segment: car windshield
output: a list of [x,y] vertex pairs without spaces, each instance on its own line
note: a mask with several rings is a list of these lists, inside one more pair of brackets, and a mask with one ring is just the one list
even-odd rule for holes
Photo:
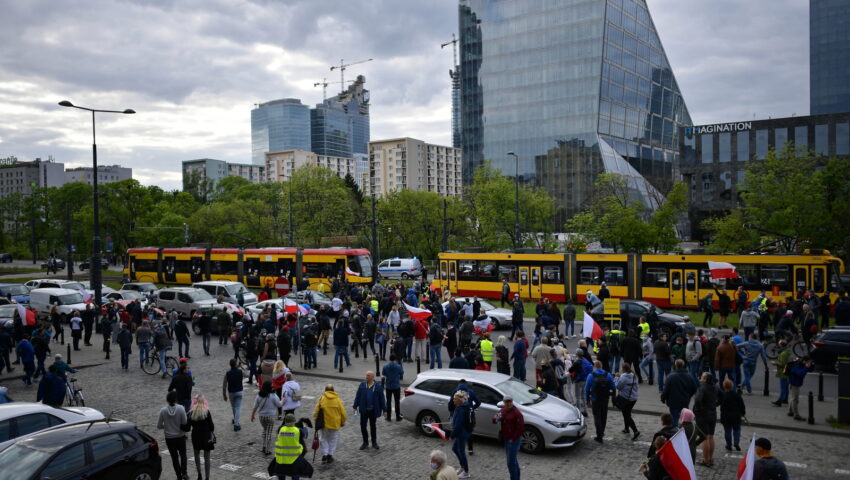
[[518,403],[522,405],[531,405],[542,401],[546,396],[546,394],[514,378],[512,378],[494,386],[500,390],[503,395],[510,396]]
[[3,296],[11,294],[12,295],[29,295],[29,289],[23,285],[9,285],[0,287],[0,292]]
[[0,453],[0,480],[12,480],[19,479],[22,472],[35,472],[51,456],[53,452],[48,452],[31,448],[24,445],[18,444],[10,447]]
[[57,297],[61,305],[69,305],[83,303],[83,296],[79,293],[71,293],[73,294],[60,295]]
[[243,293],[243,295],[250,292],[241,284],[236,284],[228,285],[225,287],[230,295],[235,296],[239,293]]
[[79,282],[68,282],[62,284],[61,287],[69,289],[76,290],[84,289],[83,285]]
[[121,293],[121,294],[124,299],[134,300],[137,299],[143,299],[142,295],[138,292],[134,291],[125,291]]
[[328,297],[324,294],[320,292],[316,291],[312,291],[311,293],[314,301],[324,300],[328,300]]
[[479,299],[480,306],[483,311],[487,311],[494,310],[496,307],[490,303],[486,301],[482,300]]
[[198,289],[187,293],[190,298],[194,301],[205,300],[209,300],[214,298],[206,291],[201,289]]
[[4,305],[0,307],[0,319],[12,319],[17,308],[17,306],[13,305]]

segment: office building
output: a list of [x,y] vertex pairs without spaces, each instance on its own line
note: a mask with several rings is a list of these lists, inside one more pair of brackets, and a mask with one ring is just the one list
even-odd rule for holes
[[279,152],[270,152],[265,155],[266,161],[265,171],[267,181],[289,181],[294,171],[303,166],[308,165],[329,169],[342,179],[348,175],[355,177],[357,170],[357,159],[350,157],[340,157],[324,155],[319,155],[313,152],[301,150],[287,150]]
[[64,169],[64,164],[55,162],[52,156],[45,160],[37,158],[33,161],[21,161],[13,156],[0,159],[0,198],[4,198],[11,194],[18,193],[24,196],[32,195],[33,188],[60,187],[66,183],[66,177]]
[[[677,164],[679,127],[691,124],[690,117],[649,12],[645,0],[561,0],[556,2],[535,0],[459,0],[461,112],[460,119],[464,182],[471,182],[475,168],[488,161],[505,175],[518,175],[521,181],[545,188],[557,201],[557,227],[588,204],[596,176],[605,172],[617,173],[627,180],[632,198],[653,208],[674,179],[673,165]],[[518,167],[508,152],[516,152]]]
[[705,232],[701,230],[701,222],[707,218],[724,215],[739,205],[739,186],[743,184],[747,163],[761,160],[772,150],[781,150],[789,141],[796,147],[804,147],[826,157],[845,157],[850,159],[850,112],[847,113],[805,116],[683,127],[680,136],[680,173],[690,189],[689,215],[693,240],[705,240]]
[[265,182],[265,166],[263,165],[227,163],[227,175],[233,177],[241,177],[246,179],[253,183],[258,183]]
[[208,184],[210,189],[214,189],[220,180],[229,176],[236,176],[244,178],[254,183],[259,183],[265,181],[265,165],[260,166],[252,164],[246,164],[230,163],[223,160],[205,158],[201,159],[187,160],[182,162],[182,171],[184,188],[189,177],[193,175],[197,175],[196,181],[200,184]]
[[339,157],[350,157],[354,154],[368,155],[368,144],[370,136],[369,105],[369,91],[364,88],[365,77],[361,75],[347,89],[336,96],[325,100],[310,111],[312,150],[315,154]]
[[[102,184],[132,179],[132,168],[121,167],[120,165],[103,166],[98,165],[98,183]],[[66,179],[66,183],[78,182],[82,182],[92,185],[93,167],[79,167],[65,170]]]
[[436,192],[441,196],[456,196],[462,194],[462,166],[460,149],[427,143],[421,140],[406,137],[402,138],[369,142],[369,157],[371,178],[365,183],[364,194],[380,196],[395,190],[408,189]]
[[259,166],[265,166],[265,153],[291,149],[311,150],[310,120],[310,109],[298,99],[286,98],[260,104],[251,111],[252,163]]
[[850,112],[850,4],[845,0],[810,0],[810,115],[824,114]]

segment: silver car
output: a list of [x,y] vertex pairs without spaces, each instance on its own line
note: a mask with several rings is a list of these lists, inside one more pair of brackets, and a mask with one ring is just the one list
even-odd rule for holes
[[57,408],[40,403],[18,402],[13,402],[0,405],[0,432],[4,432],[0,439],[0,452],[15,442],[18,438],[61,425],[90,422],[104,419],[104,415],[96,409],[85,407],[67,407]]
[[[495,329],[510,327],[512,322],[512,310],[495,306],[485,300],[479,298],[478,300],[481,306],[481,312],[486,314],[491,320],[491,322]],[[455,297],[454,299],[459,309],[463,307],[467,299],[467,297]],[[445,302],[442,304],[444,311],[449,302]],[[468,297],[472,301],[474,301],[474,297]]]
[[523,415],[526,428],[521,441],[521,450],[527,453],[541,452],[545,448],[559,448],[573,446],[585,436],[587,429],[584,417],[574,406],[556,397],[543,393],[515,378],[494,372],[460,369],[438,369],[422,372],[404,392],[404,397],[401,401],[401,412],[405,419],[413,421],[419,430],[428,436],[435,434],[428,424],[437,423],[449,424],[448,405],[460,379],[464,379],[482,403],[476,411],[475,435],[498,438],[499,425],[492,422],[492,418],[502,406],[501,399],[508,394],[514,399],[514,403]]

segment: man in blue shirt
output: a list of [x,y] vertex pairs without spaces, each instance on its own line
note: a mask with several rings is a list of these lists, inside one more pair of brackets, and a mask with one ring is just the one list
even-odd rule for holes
[[376,431],[376,419],[383,414],[386,407],[382,384],[375,381],[375,372],[368,371],[363,382],[359,385],[353,406],[354,412],[360,415],[360,424],[363,441],[360,450],[368,449],[369,439],[366,428],[367,421],[369,423],[372,445],[375,450],[380,448],[377,442]]
[[751,333],[748,342],[737,345],[738,352],[743,354],[743,365],[744,380],[741,386],[746,387],[748,394],[752,394],[751,380],[755,373],[757,362],[760,356],[766,370],[768,367],[767,357],[764,348],[756,333]]
[[585,391],[585,397],[593,412],[596,434],[594,440],[599,443],[603,443],[604,432],[607,423],[608,405],[611,392],[616,389],[616,384],[611,374],[604,370],[601,361],[594,361],[594,371],[587,377]]
[[394,397],[396,412],[396,421],[401,421],[402,417],[400,411],[400,382],[403,378],[404,373],[403,366],[399,364],[397,356],[390,354],[390,363],[385,364],[382,370],[383,381],[386,389],[386,420],[391,422],[392,412],[392,400]]

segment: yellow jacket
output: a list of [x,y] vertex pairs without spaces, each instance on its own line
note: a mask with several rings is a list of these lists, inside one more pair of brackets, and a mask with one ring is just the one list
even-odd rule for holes
[[344,426],[347,417],[344,405],[339,398],[337,393],[332,391],[325,391],[318,401],[314,410],[314,419],[318,418],[320,410],[324,412],[324,429],[337,430]]

